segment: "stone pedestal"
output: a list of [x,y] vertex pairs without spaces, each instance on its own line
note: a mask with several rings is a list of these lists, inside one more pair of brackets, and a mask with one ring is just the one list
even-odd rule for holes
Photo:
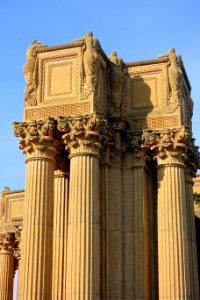
[[0,236],[0,300],[12,300],[13,298],[13,291],[14,271],[14,242],[15,238],[13,233],[7,233],[7,234]]
[[20,278],[20,284],[18,294],[18,299],[28,300],[37,299],[51,299],[52,269],[52,244],[53,236],[52,232],[53,226],[53,203],[54,171],[55,163],[54,156],[56,151],[54,145],[55,121],[51,119],[41,121],[32,121],[29,123],[24,123],[14,124],[14,129],[15,135],[21,137],[20,146],[23,151],[27,156],[26,165],[26,185],[24,205],[23,233]]
[[53,238],[53,266],[52,289],[52,299],[66,299],[66,288],[67,278],[66,274],[67,270],[67,240],[68,218],[68,210],[69,178],[69,174],[65,168],[63,162],[63,168],[55,171],[54,176],[54,215]]

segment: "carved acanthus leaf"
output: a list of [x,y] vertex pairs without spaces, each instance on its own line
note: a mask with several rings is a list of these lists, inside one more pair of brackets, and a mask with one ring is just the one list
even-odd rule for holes
[[20,138],[19,144],[20,144],[19,148],[26,154],[29,154],[38,150],[38,154],[47,151],[52,156],[54,156],[59,148],[61,142],[59,139],[59,134],[57,130],[57,124],[54,118],[47,117],[47,119],[39,120],[38,121],[34,120],[29,122],[13,122],[14,135]]
[[157,160],[158,164],[169,163],[179,163],[183,164],[194,151],[194,146],[192,141],[191,132],[188,127],[180,127],[182,128],[170,129],[164,129],[161,131],[155,131],[147,130],[149,131],[144,131],[143,136],[142,147],[146,148],[152,151],[155,159]]
[[66,145],[66,149],[68,149],[71,155],[78,153],[89,153],[99,155],[104,142],[108,140],[108,128],[106,120],[101,117],[97,115],[93,114],[94,115],[83,116],[79,116],[72,118],[62,117],[58,118],[58,129],[65,134],[61,137]]

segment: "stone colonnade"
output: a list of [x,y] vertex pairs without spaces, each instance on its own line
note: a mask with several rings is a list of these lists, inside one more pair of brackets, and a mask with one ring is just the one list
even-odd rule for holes
[[[128,133],[125,126],[117,129],[112,123],[109,129],[106,121],[100,116],[93,114],[86,116],[78,116],[73,118],[61,117],[56,120],[52,118],[37,121],[14,123],[14,134],[20,138],[20,147],[27,157],[26,162],[27,166],[25,198],[25,207],[19,269],[18,300],[47,299],[88,299],[199,299],[199,290],[196,270],[197,266],[191,181],[186,174],[186,165],[194,159],[195,152],[189,132],[186,127],[174,130],[148,131],[141,133]],[[1,246],[0,255],[0,266],[4,271],[4,276],[0,276],[0,300],[12,299],[13,269],[13,249]],[[153,172],[157,174],[157,183],[152,183]]]

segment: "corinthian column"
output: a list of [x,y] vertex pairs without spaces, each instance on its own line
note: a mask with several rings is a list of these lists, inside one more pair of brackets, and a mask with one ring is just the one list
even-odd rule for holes
[[54,215],[53,238],[53,268],[52,291],[52,299],[66,299],[66,286],[67,278],[66,280],[67,264],[67,239],[68,217],[68,207],[69,173],[67,162],[68,162],[67,157],[62,159],[59,157],[57,160],[57,169],[54,173]]
[[158,221],[158,259],[159,293],[159,299],[167,299],[171,300],[178,299],[191,299],[191,293],[192,295],[190,280],[191,273],[190,268],[188,237],[188,225],[186,199],[185,178],[185,167],[184,163],[186,158],[186,152],[189,141],[188,132],[185,128],[174,130],[164,130],[159,133],[150,133],[147,139],[147,143],[153,151],[157,160],[158,184],[158,201],[157,205]]
[[87,300],[91,299],[95,300],[100,299],[100,222],[99,199],[99,153],[101,146],[100,140],[101,136],[101,131],[104,121],[94,115],[86,117],[80,117],[73,120],[64,118],[60,119],[58,127],[60,131],[64,131],[63,139],[70,152],[70,178],[69,199],[68,222],[67,266],[67,286],[66,299],[71,300]]
[[13,233],[7,233],[5,234],[0,236],[0,300],[12,300],[13,298],[13,290],[14,270],[14,250],[15,234]]
[[18,295],[18,299],[28,300],[43,299],[51,299],[52,267],[52,247],[53,209],[53,205],[54,167],[55,163],[54,158],[56,151],[54,145],[56,141],[54,139],[56,127],[54,119],[50,118],[40,121],[33,121],[21,123],[14,123],[14,131],[15,135],[21,137],[20,143],[20,147],[27,156],[26,163],[26,181],[24,205],[24,209],[22,249],[20,272],[20,283]]

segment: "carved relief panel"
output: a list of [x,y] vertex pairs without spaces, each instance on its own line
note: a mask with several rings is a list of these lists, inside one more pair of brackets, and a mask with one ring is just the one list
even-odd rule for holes
[[37,87],[36,100],[34,105],[30,105],[25,102],[25,120],[38,119],[44,118],[48,116],[56,117],[59,115],[69,115],[89,113],[91,112],[92,106],[89,100],[81,100],[80,94],[81,88],[81,78],[80,74],[81,70],[81,64],[82,54],[81,45],[77,48],[76,44],[73,48],[70,43],[69,45],[65,45],[46,47],[42,49],[38,49],[36,75]]
[[124,104],[123,114],[127,116],[135,129],[154,128],[172,127],[180,125],[179,109],[179,105],[170,102],[169,96],[168,71],[168,67],[166,62],[157,60],[150,61],[139,62],[127,64],[127,73],[129,77],[127,81],[127,98]]

